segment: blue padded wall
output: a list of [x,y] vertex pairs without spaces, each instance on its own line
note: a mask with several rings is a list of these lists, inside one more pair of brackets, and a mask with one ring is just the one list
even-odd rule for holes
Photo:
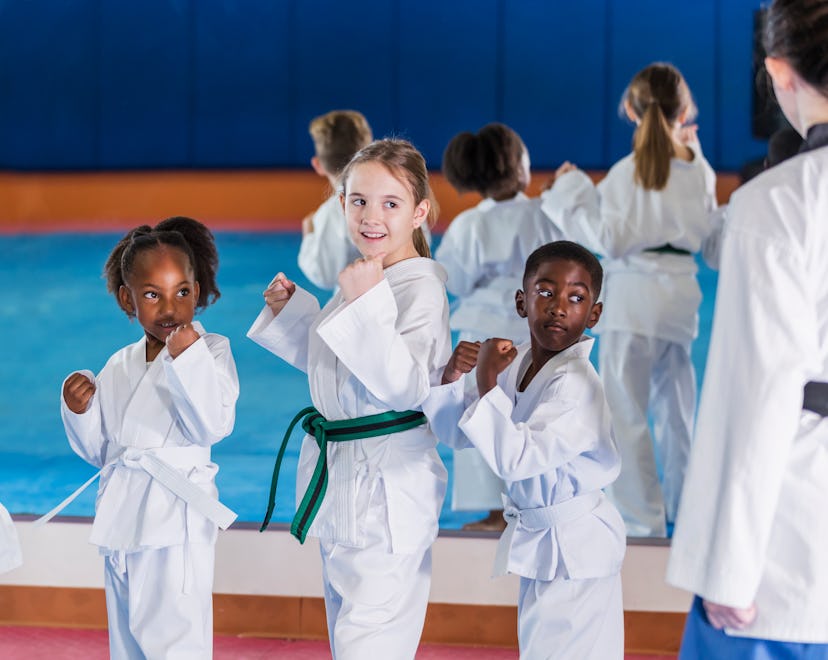
[[377,136],[401,135],[419,145],[433,170],[439,168],[444,146],[457,131],[477,129],[489,121],[507,122],[524,137],[536,168],[550,168],[567,158],[586,168],[606,168],[629,150],[632,128],[616,113],[621,93],[634,72],[653,60],[670,60],[684,72],[699,106],[700,133],[707,157],[718,169],[738,169],[746,160],[763,155],[766,143],[751,137],[752,16],[762,0],[700,0],[688,3],[666,3],[655,0],[582,0],[575,2],[488,0],[351,0],[144,0],[135,3],[122,0],[0,0],[0,167],[20,170],[253,167],[306,167],[313,149],[306,129],[311,118],[334,108],[355,108],[366,114]]

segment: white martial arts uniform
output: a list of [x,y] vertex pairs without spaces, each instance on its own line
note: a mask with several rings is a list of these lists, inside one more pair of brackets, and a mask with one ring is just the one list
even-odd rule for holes
[[[713,602],[743,608],[755,602],[758,614],[755,622],[742,631],[727,630],[730,635],[796,642],[828,643],[828,514],[828,420],[803,409],[803,387],[807,381],[828,381],[828,153],[828,145],[779,164],[744,185],[732,196],[725,231],[712,337],[695,438],[668,567],[667,581]],[[828,138],[828,125],[821,126]]]
[[[518,316],[515,307],[515,292],[522,287],[522,276],[527,257],[538,247],[561,237],[555,226],[547,220],[540,208],[540,200],[520,193],[512,199],[503,201],[485,199],[476,206],[461,213],[448,226],[434,257],[447,271],[447,290],[459,299],[450,317],[450,328],[459,332],[459,341],[476,341],[496,337],[511,339],[516,345],[528,340],[528,328],[525,320]],[[493,510],[502,508],[503,481],[496,477],[475,448],[468,448],[454,452],[454,475],[451,507],[455,510]],[[473,377],[466,380],[473,383]]]
[[[308,534],[320,538],[327,615],[331,647],[335,660],[374,658],[413,659],[424,623],[431,575],[431,545],[435,538],[448,475],[436,450],[436,439],[427,424],[387,436],[329,444],[327,449],[328,489]],[[352,419],[389,411],[417,410],[429,393],[429,374],[447,362],[451,349],[444,270],[431,259],[409,258],[386,268],[382,282],[348,304],[338,292],[320,312],[317,299],[299,287],[276,317],[266,305],[247,334],[251,339],[308,374],[311,397],[315,408],[328,420]],[[313,437],[305,436],[300,455],[297,478],[297,504],[302,499],[320,453]]]
[[105,581],[111,657],[115,658],[182,658],[202,659],[212,657],[212,596],[214,547],[218,521],[224,527],[232,521],[233,513],[218,503],[215,475],[219,468],[210,460],[210,447],[232,432],[239,387],[235,366],[227,337],[205,333],[200,323],[192,324],[201,337],[173,360],[165,347],[152,363],[146,363],[146,337],[112,355],[96,379],[89,371],[82,372],[96,383],[96,391],[85,413],[73,414],[61,396],[61,413],[71,447],[86,461],[102,469],[91,538],[105,557]]
[[0,503],[0,573],[4,573],[22,565],[22,558],[19,540],[14,524],[6,508]]
[[[696,278],[697,268],[693,255],[645,251],[667,246],[697,254],[713,231],[711,212],[715,207],[715,175],[697,146],[693,162],[673,158],[667,186],[660,191],[646,190],[634,183],[634,162],[631,154],[614,165],[596,189],[585,173],[576,170],[560,176],[551,190],[543,192],[543,210],[568,238],[603,256],[605,305],[599,330],[599,366],[624,467],[620,476],[608,491],[622,514],[630,536],[666,536],[666,522],[675,519],[691,439],[697,387],[690,352],[698,327],[698,309],[702,295]],[[653,443],[649,430],[648,412],[653,413],[655,438],[663,469],[663,490],[659,483]]]
[[330,290],[338,289],[338,276],[345,266],[361,256],[358,250],[350,238],[342,205],[338,194],[334,194],[319,207],[313,216],[314,231],[303,236],[298,257],[298,265],[309,281],[319,288]]
[[494,471],[506,481],[505,514],[508,526],[500,539],[494,574],[514,573],[521,576],[518,631],[522,659],[567,658],[606,660],[623,657],[623,613],[620,572],[625,550],[624,521],[602,490],[617,477],[621,465],[612,432],[610,415],[599,378],[588,358],[594,339],[585,338],[549,360],[521,393],[517,389],[531,363],[530,343],[519,346],[517,358],[498,377],[498,386],[466,408],[462,379],[450,385],[434,387],[423,408],[440,439],[457,447],[471,440]]

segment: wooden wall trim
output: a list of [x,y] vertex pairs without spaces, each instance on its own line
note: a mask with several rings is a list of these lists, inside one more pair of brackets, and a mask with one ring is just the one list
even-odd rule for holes
[[[316,209],[330,193],[328,183],[312,172],[301,170],[234,170],[230,171],[172,171],[77,173],[18,173],[0,172],[0,233],[34,233],[64,231],[120,231],[145,222],[152,223],[172,215],[187,215],[199,219],[214,229],[248,231],[299,231],[301,218]],[[472,193],[458,195],[440,173],[430,173],[432,189],[441,209],[436,231],[442,231],[457,214],[479,202],[480,197]],[[724,203],[738,184],[738,176],[723,172],[717,180],[719,202]],[[535,172],[528,193],[534,196],[551,176],[552,172]],[[594,181],[600,181],[604,172],[589,172]]]
[[[214,627],[216,634],[286,638],[325,639],[327,635],[323,598],[302,597],[214,594]],[[106,613],[103,589],[1,585],[0,590],[0,625],[19,625],[102,629],[106,627]],[[422,640],[427,643],[456,644],[516,648],[516,607],[506,606],[429,603]],[[677,653],[686,616],[682,613],[627,611],[625,615],[625,649],[627,653]]]

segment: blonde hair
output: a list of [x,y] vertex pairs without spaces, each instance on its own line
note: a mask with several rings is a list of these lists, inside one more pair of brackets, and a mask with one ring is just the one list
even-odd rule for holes
[[[363,163],[378,162],[389,170],[394,177],[408,185],[414,199],[415,206],[426,199],[430,201],[430,207],[426,222],[429,227],[433,226],[439,213],[439,207],[430,188],[425,160],[420,152],[407,140],[387,138],[373,142],[359,151],[344,168],[339,178],[339,187],[344,193],[348,178],[354,168]],[[430,258],[431,252],[421,225],[415,229],[412,236],[415,249],[420,256]]]
[[313,141],[317,158],[328,173],[335,176],[339,174],[357,151],[370,143],[373,138],[371,129],[365,117],[359,112],[351,110],[334,110],[313,119],[309,125],[309,132]]
[[635,182],[648,190],[661,190],[666,186],[670,172],[670,161],[676,154],[672,134],[674,125],[683,114],[688,121],[696,117],[697,110],[688,86],[678,69],[667,63],[654,63],[636,74],[625,91],[622,101],[622,107],[627,106],[640,121],[633,137],[633,155],[635,166]]

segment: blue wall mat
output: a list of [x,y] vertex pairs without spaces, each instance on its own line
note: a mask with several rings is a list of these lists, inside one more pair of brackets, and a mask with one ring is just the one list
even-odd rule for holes
[[430,169],[439,169],[446,144],[457,132],[475,129],[498,118],[499,75],[498,70],[503,51],[498,22],[498,7],[501,3],[496,0],[458,0],[441,4],[439,12],[427,3],[401,3],[399,43],[399,109],[398,130],[401,135],[413,141],[423,153]]
[[42,2],[26,1],[0,1],[0,167],[48,169],[96,166],[98,119],[98,71],[99,57],[97,37],[98,0],[78,0],[49,3],[48,11]]
[[700,135],[710,162],[719,169],[734,169],[765,152],[766,144],[751,136],[752,48],[753,14],[762,0],[702,0],[686,3],[664,3],[657,0],[584,0],[574,3],[533,0],[457,0],[453,2],[388,0],[284,0],[278,3],[249,0],[78,0],[48,3],[43,0],[0,0],[0,167],[20,169],[105,169],[185,167],[306,167],[313,151],[306,127],[313,117],[334,108],[356,108],[367,116],[377,137],[394,134],[409,138],[422,149],[432,169],[438,169],[445,145],[456,132],[475,129],[492,120],[511,124],[524,138],[537,168],[552,168],[566,158],[588,168],[606,168],[629,151],[632,128],[616,115],[620,95],[633,74],[654,59],[671,61],[684,72],[700,107]]
[[[700,140],[707,150],[711,150],[717,139],[715,108],[715,51],[714,32],[716,3],[712,0],[700,0],[690,3],[671,3],[668,11],[661,0],[616,0],[611,6],[609,44],[609,105],[604,116],[609,123],[604,162],[614,162],[629,152],[633,127],[627,120],[618,118],[618,105],[625,88],[637,71],[654,61],[667,61],[677,66],[684,76],[700,110],[698,119]],[[749,123],[749,114],[744,120]]]
[[100,69],[101,83],[100,131],[101,137],[100,168],[137,167],[177,167],[192,164],[192,117],[194,109],[193,78],[193,3],[188,0],[143,0],[139,2],[101,1]]
[[290,6],[282,2],[238,2],[226,0],[222,2],[195,2],[194,66],[193,165],[198,166],[259,166],[292,164],[292,148],[289,53],[290,49]]
[[604,143],[606,139],[604,116],[609,110],[604,82],[607,70],[606,62],[607,0],[582,0],[577,3],[550,3],[544,0],[528,0],[515,3],[506,3],[503,24],[505,36],[504,58],[503,121],[518,131],[529,149],[534,166],[554,167],[567,159],[584,168],[604,168]]
[[364,113],[377,137],[391,133],[396,125],[397,47],[399,36],[396,17],[396,3],[385,0],[361,0],[357,2],[343,2],[339,0],[298,1],[294,5],[295,21],[293,25],[295,49],[292,62],[295,85],[293,90],[297,122],[293,127],[298,146],[294,165],[307,167],[313,154],[313,145],[307,132],[308,124],[313,117],[333,109],[355,109]]
[[753,16],[758,3],[721,0],[719,18],[716,28],[717,38],[717,121],[720,131],[716,147],[719,151],[711,155],[721,168],[737,170],[745,161],[765,156],[767,149],[767,141],[754,139],[751,133],[752,92],[756,83],[752,73],[752,35]]

